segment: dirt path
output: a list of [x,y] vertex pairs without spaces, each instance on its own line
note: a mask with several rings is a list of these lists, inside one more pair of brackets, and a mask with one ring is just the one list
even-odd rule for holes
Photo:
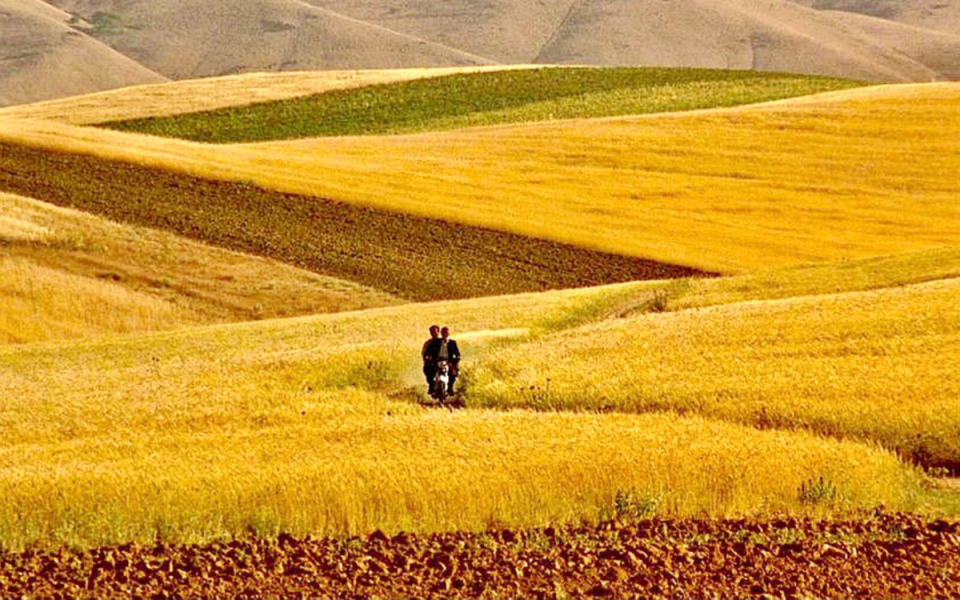
[[0,555],[0,597],[185,597],[257,598],[262,597],[515,597],[538,598],[590,597],[716,597],[931,598],[960,596],[960,524],[887,514],[855,520],[822,522],[805,520],[743,521],[650,520],[630,525],[610,523],[595,527],[419,536],[403,534],[392,537],[376,534],[365,538],[309,540],[282,536],[278,539],[235,541],[199,547],[128,546],[73,553],[65,550]]
[[626,281],[703,275],[697,270],[604,253],[521,236],[306,197],[264,190],[250,185],[201,179],[99,158],[0,144],[0,190],[86,211],[117,221],[162,229],[225,248],[267,257],[319,273],[346,279],[415,301],[475,297],[585,286]]

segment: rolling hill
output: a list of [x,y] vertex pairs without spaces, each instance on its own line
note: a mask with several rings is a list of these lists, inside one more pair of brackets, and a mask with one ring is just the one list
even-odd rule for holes
[[82,94],[105,89],[166,81],[164,77],[100,42],[71,27],[71,16],[39,0],[0,0],[0,106]]
[[81,125],[145,118],[175,116],[181,114],[310,96],[331,91],[353,89],[367,86],[461,73],[481,72],[525,67],[479,66],[426,69],[361,70],[240,74],[134,87],[9,107],[0,108],[0,117],[46,120]]
[[699,65],[718,68],[753,69],[839,76],[872,81],[927,81],[960,77],[960,36],[908,27],[893,22],[851,17],[845,13],[825,13],[804,8],[784,0],[760,3],[740,0],[698,0],[691,2],[635,2],[629,0],[602,3],[579,2],[563,26],[541,52],[538,62],[613,64],[622,63],[673,66]]
[[854,14],[858,14],[952,34],[960,34],[960,2],[953,0],[790,0],[797,4],[823,11],[841,11]]
[[91,0],[58,0],[56,4],[92,23],[89,32],[124,54],[173,79],[184,79],[244,72],[368,68],[424,67],[481,64],[490,62],[462,51],[347,17],[295,0],[143,0],[109,3]]
[[166,231],[118,224],[96,216],[13,195],[0,193],[0,299],[0,344],[93,337],[134,332],[166,330],[187,326],[359,309],[396,304],[400,300],[374,290],[272,261],[190,241]]
[[205,142],[226,143],[288,140],[300,138],[408,133],[454,129],[486,125],[637,115],[743,105],[858,87],[864,84],[842,79],[749,71],[704,69],[559,67],[543,67],[462,73],[339,90],[308,96],[178,115],[100,123],[105,128]]
[[197,177],[253,184],[260,188],[440,220],[707,271],[727,273],[781,265],[887,254],[957,243],[956,160],[957,84],[878,86],[732,109],[601,119],[577,119],[386,136],[320,138],[248,144],[211,145],[36,120],[0,119],[0,138],[8,142],[88,154]]
[[[29,548],[25,561],[49,580],[50,564],[78,564],[95,570],[74,582],[93,592],[109,577],[140,582],[145,574],[109,549],[97,563],[70,552],[109,543],[152,556],[145,568],[169,581],[203,578],[215,584],[250,578],[243,539],[262,538],[262,548],[288,547],[292,535],[324,535],[338,557],[357,548],[357,534],[398,541],[437,531],[478,532],[487,548],[502,549],[506,529],[552,552],[559,537],[583,543],[566,525],[602,522],[605,539],[621,545],[626,525],[673,529],[672,517],[737,517],[737,558],[783,550],[793,557],[811,516],[856,519],[847,531],[872,536],[863,516],[890,510],[914,513],[891,524],[960,511],[959,494],[941,489],[943,469],[959,470],[960,241],[959,172],[960,84],[863,86],[849,81],[755,73],[557,68],[431,78],[432,72],[258,75],[136,88],[0,111],[0,191],[0,218],[0,550]],[[458,409],[425,398],[418,352],[428,322],[451,325],[465,355]],[[191,116],[160,120],[172,136],[190,118],[227,130],[214,115],[239,114],[245,126],[213,144],[89,126],[110,118]],[[208,541],[238,560],[229,575],[160,558],[170,544]],[[818,524],[816,567],[848,562],[856,548]],[[677,567],[647,559],[603,576],[624,581]],[[304,311],[371,306],[364,310],[227,324],[212,321],[288,315],[311,293]],[[316,577],[263,551],[277,577]],[[338,563],[342,580],[364,568],[388,573],[372,561]],[[707,542],[696,520],[695,536],[677,541],[685,552]],[[331,129],[310,129],[320,116],[348,115]],[[423,554],[414,559],[449,578],[450,570]],[[58,563],[38,559],[37,548],[52,548]],[[438,548],[441,559],[457,554],[455,545]],[[888,529],[890,537],[914,536],[910,529]],[[751,524],[776,518],[786,529]],[[703,278],[703,270],[737,274]]]
[[[660,355],[653,348],[603,364],[604,349],[595,352],[596,367],[563,373],[605,338],[578,337],[580,333],[634,332],[639,329],[670,339],[697,329],[698,310],[617,318],[623,306],[642,307],[663,283],[644,282],[605,287],[393,307],[360,312],[201,328],[124,338],[0,348],[0,389],[8,400],[0,420],[6,434],[0,446],[0,488],[7,500],[0,511],[0,542],[5,548],[47,543],[79,545],[203,541],[252,533],[345,536],[381,530],[388,533],[495,529],[598,520],[617,514],[617,498],[633,497],[646,515],[812,515],[885,506],[897,510],[922,510],[937,498],[922,472],[873,440],[839,439],[802,430],[761,429],[692,413],[624,414],[587,410],[440,410],[416,403],[421,378],[416,365],[423,324],[436,320],[452,325],[473,368],[483,373],[478,396],[489,400],[491,386],[532,399],[549,383],[529,377],[521,360],[497,369],[499,358],[524,350],[549,356],[564,392],[568,378],[606,368],[643,369]],[[707,313],[719,331],[764,336],[763,323],[785,319],[781,304],[745,302]],[[907,343],[918,330],[934,336],[954,323],[957,309],[946,304],[950,324],[919,321],[890,339]],[[847,297],[827,294],[814,301],[831,320],[849,308]],[[782,353],[770,369],[804,368],[811,357]],[[814,329],[797,327],[779,343],[791,348],[805,337],[819,342]],[[900,428],[902,412],[887,412],[877,422]],[[598,379],[585,387],[584,408],[591,408]],[[831,365],[830,347],[816,346],[820,365]],[[915,298],[916,290],[892,290],[885,296]],[[750,371],[734,371],[737,383],[749,385]],[[750,313],[746,321],[724,316],[730,310]],[[724,349],[722,334],[707,347]],[[690,371],[678,383],[699,381]],[[565,355],[563,339],[577,339]],[[820,495],[806,492],[819,481]]]
[[[915,81],[959,77],[956,58],[960,43],[960,26],[933,30],[923,29],[945,12],[942,7],[925,12],[912,7],[915,3],[898,0],[884,3],[886,11],[864,2],[802,3],[780,0],[760,3],[742,0],[696,0],[684,2],[637,2],[633,0],[594,2],[559,0],[544,2],[461,0],[445,3],[405,0],[308,0],[314,4],[427,39],[445,41],[475,53],[503,62],[706,67],[738,69],[755,69],[829,75],[879,81]],[[899,20],[851,19],[849,12],[817,10],[828,7],[839,8],[843,8],[903,18]]]

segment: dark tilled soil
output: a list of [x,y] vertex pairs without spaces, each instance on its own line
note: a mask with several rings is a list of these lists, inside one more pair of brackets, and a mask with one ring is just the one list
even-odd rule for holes
[[213,181],[89,156],[61,153],[0,143],[0,190],[101,215],[116,221],[163,229],[197,240],[286,262],[318,273],[347,279],[413,300],[449,299],[548,290],[636,280],[706,275],[696,270],[584,249],[523,236],[267,190],[245,184]]
[[856,520],[827,522],[787,519],[776,521],[685,521],[653,520],[627,525],[609,523],[596,527],[419,536],[403,534],[392,537],[377,533],[365,538],[312,540],[289,537],[228,542],[202,546],[128,546],[75,553],[68,550],[0,555],[0,597],[246,597],[338,597],[359,598],[526,597],[530,598],[615,597],[728,598],[732,597],[915,598],[960,598],[960,523],[926,521],[910,516],[885,514]]

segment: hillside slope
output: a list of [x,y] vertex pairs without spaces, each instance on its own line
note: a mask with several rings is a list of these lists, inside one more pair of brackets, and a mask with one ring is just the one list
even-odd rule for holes
[[204,78],[133,87],[22,105],[0,108],[0,119],[5,117],[49,120],[78,125],[142,118],[159,117],[301,97],[333,91],[360,88],[366,86],[462,73],[528,68],[524,66],[497,66],[487,66],[370,70],[338,70],[303,72],[257,73]]
[[[253,183],[265,188],[482,227],[709,271],[734,272],[774,266],[886,254],[960,243],[958,195],[957,105],[960,88],[956,83],[866,88],[743,108],[635,117],[560,121],[397,136],[327,138],[216,146],[40,121],[0,120],[0,137],[10,142],[86,153],[208,178]],[[39,181],[52,175],[41,172],[25,175]]]
[[574,0],[447,0],[441,2],[430,0],[304,0],[308,3],[401,32],[453,46],[506,63],[532,63],[539,55],[542,48],[562,25],[572,6],[579,4]]
[[960,1],[956,0],[790,0],[795,3],[823,11],[841,11],[869,16],[947,33],[960,35]]
[[824,77],[713,69],[625,68],[569,67],[510,69],[427,78],[325,93],[302,98],[172,116],[102,123],[104,127],[143,134],[164,136],[203,142],[232,143],[289,140],[300,138],[430,132],[479,126],[662,113],[753,104],[863,86],[859,82]]
[[492,62],[465,52],[391,31],[294,0],[223,0],[213,3],[206,0],[137,0],[121,3],[107,3],[97,0],[58,0],[53,3],[93,23],[91,33],[112,47],[168,77],[179,79],[245,72],[329,69],[449,66]]
[[754,2],[743,0],[695,0],[688,2],[639,3],[632,0],[614,0],[603,3],[578,3],[554,37],[537,58],[537,62],[610,64],[620,63],[674,66],[698,65],[721,68],[754,69],[840,76],[873,81],[926,81],[959,77],[960,37],[901,25],[893,22],[862,18],[856,19],[845,13],[825,13],[808,9],[783,0],[765,2],[761,8]]
[[[912,510],[933,499],[923,489],[923,475],[877,444],[821,437],[807,431],[766,430],[672,413],[637,415],[581,411],[555,412],[476,410],[466,383],[467,410],[438,410],[422,401],[419,353],[426,323],[439,322],[453,326],[465,356],[465,373],[521,344],[544,339],[552,351],[553,332],[598,319],[610,327],[633,320],[605,319],[619,303],[650,297],[657,283],[630,283],[616,286],[376,309],[362,312],[213,327],[90,342],[0,348],[0,391],[7,400],[0,419],[5,434],[0,443],[0,547],[21,546],[43,541],[84,545],[133,541],[149,543],[285,533],[345,536],[379,530],[387,533],[485,529],[591,521],[617,515],[632,504],[645,515],[800,515],[885,506],[894,510]],[[649,315],[652,328],[682,334],[671,315]],[[632,361],[610,361],[602,351],[584,374]],[[580,363],[574,351],[569,358],[557,354],[551,368]],[[499,373],[509,388],[512,370],[531,362],[523,359]],[[818,482],[832,491],[814,496],[803,491]]]
[[201,241],[278,260],[319,273],[359,283],[410,299],[444,299],[594,285],[602,283],[694,275],[696,270],[588,250],[577,247],[387,211],[372,210],[317,198],[272,192],[251,185],[212,181],[116,162],[0,144],[0,188],[62,206],[74,207],[120,221],[170,231]]
[[682,2],[539,0],[228,0],[212,3],[201,0],[1,0],[0,10],[6,12],[0,45],[9,82],[0,77],[0,105],[57,97],[157,79],[157,74],[174,79],[289,70],[451,66],[500,63],[573,64],[744,68],[837,76],[872,81],[925,81],[960,78],[960,3],[954,1],[858,0],[693,0]]
[[747,0],[694,0],[682,2],[637,2],[633,0],[610,0],[603,2],[552,0],[547,2],[466,0],[442,4],[421,0],[307,0],[312,4],[424,38],[450,43],[503,62],[704,67],[782,71],[830,75],[878,81],[922,81],[958,77],[957,60],[949,60],[960,52],[960,29],[925,30],[934,19],[926,12],[908,9],[911,3],[896,1],[898,15],[907,13],[902,22],[873,18],[868,21],[850,19],[851,13],[819,10],[824,3],[781,0],[759,3]]
[[0,106],[41,100],[139,84],[165,81],[165,78],[95,40],[71,28],[69,15],[39,0],[0,0],[0,100]]
[[353,310],[395,304],[399,300],[368,288],[291,267],[287,265],[202,244],[160,230],[126,226],[74,210],[64,209],[28,198],[0,193],[0,344],[92,337],[109,334],[175,329],[184,326]]

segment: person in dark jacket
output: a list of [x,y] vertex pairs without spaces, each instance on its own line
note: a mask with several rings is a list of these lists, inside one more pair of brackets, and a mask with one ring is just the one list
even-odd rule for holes
[[450,373],[450,378],[448,386],[448,393],[452,395],[454,392],[454,385],[459,373],[460,352],[456,341],[449,338],[449,327],[443,326],[440,332],[441,339],[437,354],[439,360],[445,360],[449,362],[451,366]]
[[[428,340],[423,346],[422,355],[424,363],[424,373],[427,378],[429,389],[429,393],[433,394],[433,378],[436,373],[439,361],[444,360],[450,364],[450,380],[448,384],[448,394],[454,394],[454,385],[459,372],[460,352],[456,341],[449,338],[449,328],[445,326],[439,330],[439,337]],[[431,336],[434,331],[431,327]]]
[[440,327],[432,324],[429,328],[430,338],[423,343],[421,354],[423,365],[423,373],[426,379],[428,386],[428,394],[433,395],[434,378],[437,370],[437,353],[439,346],[435,348],[430,345],[440,340]]

